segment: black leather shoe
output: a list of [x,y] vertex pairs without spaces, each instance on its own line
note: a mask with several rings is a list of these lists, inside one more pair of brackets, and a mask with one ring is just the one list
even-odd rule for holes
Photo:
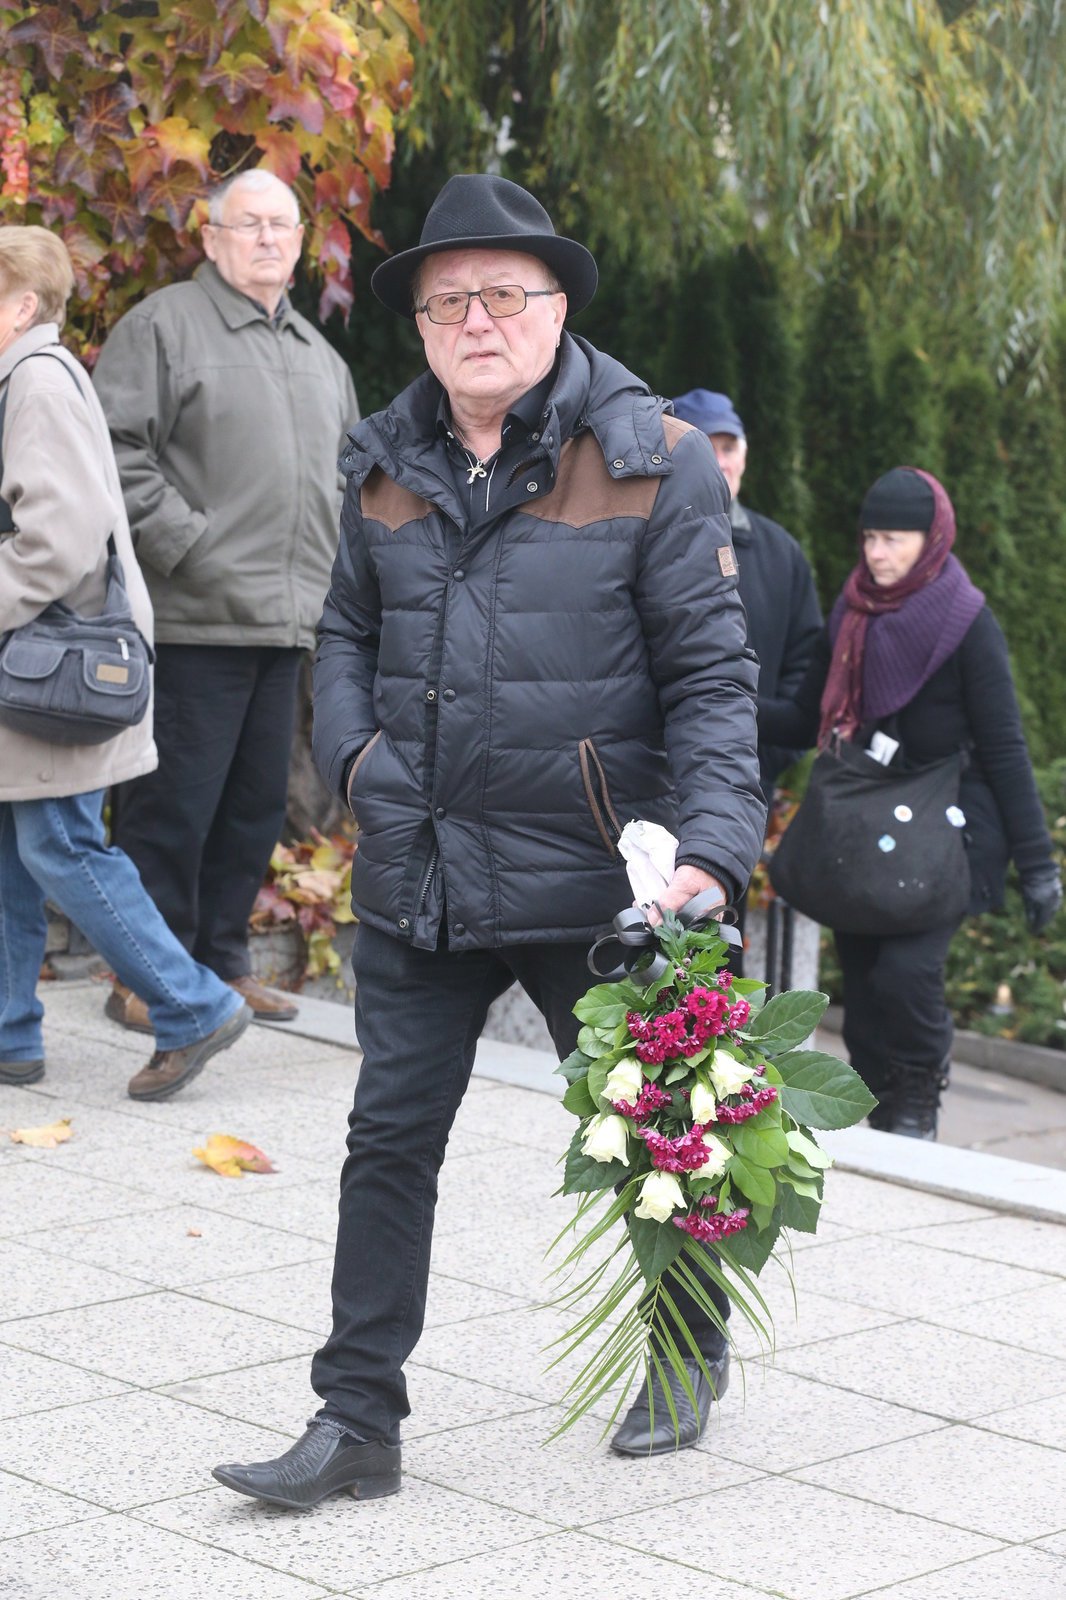
[[45,1069],[43,1057],[34,1060],[20,1061],[0,1061],[0,1084],[18,1086],[28,1086],[43,1079]]
[[289,1450],[274,1460],[247,1464],[224,1464],[213,1468],[213,1476],[224,1485],[242,1494],[291,1509],[307,1509],[334,1492],[346,1491],[356,1498],[367,1500],[393,1494],[401,1488],[401,1446],[359,1440],[326,1417],[313,1419],[302,1436]]
[[651,1399],[654,1403],[653,1417],[647,1385],[631,1407],[611,1442],[611,1448],[618,1454],[642,1457],[670,1452],[697,1444],[706,1428],[713,1402],[723,1395],[728,1385],[729,1369],[729,1351],[726,1347],[719,1356],[703,1357],[714,1384],[710,1386],[694,1357],[685,1359],[684,1366],[696,1398],[697,1408],[693,1410],[692,1404],[675,1373],[664,1363],[666,1375],[677,1416],[676,1430],[659,1376],[655,1373],[651,1380]]

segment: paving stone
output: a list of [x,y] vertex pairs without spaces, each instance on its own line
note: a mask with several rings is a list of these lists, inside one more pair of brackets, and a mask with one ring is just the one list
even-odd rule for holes
[[945,1197],[832,1168],[826,1180],[824,1214],[827,1219],[860,1232],[895,1232],[903,1229],[925,1226],[943,1227],[992,1215],[985,1209]]
[[136,1391],[51,1411],[44,1425],[34,1416],[9,1421],[4,1430],[4,1463],[12,1471],[111,1510],[123,1510],[203,1489],[210,1484],[210,1467],[220,1459],[265,1459],[287,1447],[287,1441],[274,1431],[183,1404],[168,1395]]
[[874,1448],[867,1448],[845,1458],[803,1469],[795,1475],[808,1482],[1003,1540],[1029,1540],[1058,1531],[1066,1520],[1066,1452],[966,1427],[956,1426]]
[[805,1465],[870,1449],[889,1440],[923,1434],[942,1426],[938,1420],[918,1412],[865,1397],[841,1392],[773,1367],[748,1367],[746,1373],[734,1373],[721,1405],[714,1410],[698,1452],[743,1463],[764,1471],[787,1472]]
[[929,1316],[929,1320],[939,1325],[998,1339],[1014,1348],[1022,1348],[1039,1353],[1064,1348],[1063,1339],[1066,1328],[1066,1280],[1046,1282],[1044,1287],[1030,1289],[979,1305],[962,1307]]
[[[427,1483],[409,1474],[399,1495],[358,1504],[345,1494],[324,1501],[311,1516],[300,1516],[250,1500],[225,1489],[163,1502],[140,1513],[156,1524],[270,1567],[299,1572],[310,1581],[345,1590],[428,1569],[448,1560],[505,1549],[552,1530],[548,1524]],[[414,1600],[418,1586],[413,1582],[408,1592]]]
[[973,1419],[975,1425],[1000,1433],[1061,1449],[1066,1447],[1066,1393],[1056,1396],[996,1411]]
[[[769,1280],[765,1277],[760,1283],[760,1289],[770,1306],[773,1319],[773,1350],[778,1352],[868,1328],[889,1325],[899,1320],[894,1314],[827,1297],[805,1288],[794,1297],[787,1283],[777,1282],[771,1289]],[[763,1359],[773,1363],[774,1353],[766,1352],[762,1337],[745,1322],[739,1312],[734,1311],[729,1320],[730,1332],[743,1359]]]
[[0,1323],[81,1305],[143,1293],[144,1285],[133,1278],[69,1260],[60,1263],[37,1247],[38,1235],[34,1235],[34,1246],[23,1246],[10,1241],[0,1241]]
[[[53,1257],[63,1257],[98,1266],[121,1260],[125,1272],[143,1285],[174,1288],[217,1276],[228,1267],[252,1268],[287,1265],[322,1252],[325,1246],[294,1233],[262,1226],[212,1210],[186,1205],[153,1212],[148,1219],[132,1216],[36,1232],[31,1236],[36,1247]],[[300,1191],[277,1191],[277,1196]]]
[[[47,1412],[87,1400],[123,1392],[130,1386],[120,1378],[111,1377],[6,1344],[0,1344],[0,1419]],[[17,1322],[0,1329],[0,1337],[18,1327]]]
[[[936,1528],[936,1552],[931,1551],[928,1521],[788,1479],[760,1478],[748,1485],[728,1488],[672,1505],[668,1516],[636,1520],[624,1517],[600,1523],[587,1531],[662,1557],[690,1562],[698,1549],[705,1574],[699,1593],[713,1594],[712,1574],[795,1600],[839,1600],[864,1594],[878,1584],[897,1583],[925,1572],[930,1566],[977,1555],[996,1547],[990,1539],[954,1528]],[[716,1537],[716,1530],[743,1530],[738,1536]]]
[[869,1600],[935,1600],[1061,1600],[1066,1590],[1066,1562],[1039,1549],[1021,1546],[999,1551],[951,1566],[886,1590],[871,1591]]
[[50,1162],[26,1161],[0,1172],[0,1236],[25,1242],[34,1231],[63,1225],[137,1213],[142,1217],[155,1208],[143,1195],[114,1183],[98,1182],[62,1166],[63,1146],[47,1153],[54,1159]]
[[546,1347],[568,1329],[571,1320],[553,1310],[532,1306],[517,1313],[478,1318],[426,1331],[416,1348],[415,1359],[420,1365],[459,1375],[476,1374],[479,1381],[514,1395],[549,1403],[558,1402],[569,1380],[575,1376],[581,1364],[575,1357],[550,1373],[546,1368],[558,1351],[548,1351]]
[[164,1291],[116,1302],[55,1313],[0,1326],[0,1337],[9,1344],[64,1361],[76,1362],[89,1370],[139,1386],[149,1387],[307,1352],[311,1342],[306,1334],[248,1314]]
[[911,1238],[946,1252],[975,1256],[1066,1277],[1066,1226],[1019,1216],[1000,1215],[967,1223],[950,1224],[916,1232],[907,1231],[900,1237]]
[[98,1507],[4,1471],[0,1471],[0,1541],[17,1537],[24,1534],[84,1521],[103,1514]]
[[563,1417],[554,1406],[479,1425],[475,1433],[461,1428],[421,1441],[410,1470],[432,1481],[563,1526],[577,1527],[625,1513],[633,1516],[693,1494],[756,1479],[761,1473],[746,1465],[688,1451],[668,1454],[648,1462],[622,1459],[611,1453],[602,1423],[587,1417],[549,1444],[548,1439]]
[[566,1151],[577,1125],[575,1118],[552,1096],[501,1085],[490,1096],[473,1102],[464,1101],[456,1121],[457,1128],[491,1136],[496,1140],[545,1153],[554,1161]]
[[932,1316],[952,1308],[1044,1286],[1048,1279],[1034,1272],[972,1257],[960,1257],[886,1235],[876,1240],[865,1238],[834,1242],[806,1252],[797,1259],[795,1274],[800,1295],[809,1287],[829,1296],[902,1315]]
[[1066,1530],[1053,1536],[1042,1538],[1039,1542],[1040,1548],[1066,1558]]
[[[582,1600],[616,1600],[629,1594],[667,1596],[703,1592],[704,1574],[698,1570],[698,1559],[686,1568],[579,1532],[565,1531],[524,1543],[510,1550],[444,1565],[418,1575],[417,1600],[536,1600],[544,1600],[544,1596],[580,1596]],[[412,1600],[411,1580],[400,1578],[351,1591],[354,1600]],[[714,1600],[765,1600],[764,1592],[716,1578],[713,1585]]]
[[127,1516],[110,1515],[79,1523],[76,1530],[64,1529],[12,1539],[0,1544],[0,1589],[6,1600],[116,1600],[196,1600],[215,1595],[255,1596],[255,1600],[317,1600],[329,1591],[306,1581],[233,1556]]
[[1002,1344],[926,1324],[905,1323],[861,1332],[780,1353],[777,1365],[818,1381],[951,1420],[965,1420],[985,1415],[993,1398],[1005,1408],[1039,1398],[1066,1394],[1066,1361],[1018,1350],[1006,1358]]
[[251,1175],[251,1180],[239,1183],[221,1178],[211,1189],[205,1202],[211,1209],[246,1221],[300,1236],[332,1254],[337,1232],[338,1186],[336,1180],[319,1180],[282,1189],[270,1186],[270,1175]]

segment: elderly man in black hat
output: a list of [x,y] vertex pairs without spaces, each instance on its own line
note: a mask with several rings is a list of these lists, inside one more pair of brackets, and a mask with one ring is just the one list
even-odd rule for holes
[[[729,902],[743,890],[761,847],[764,814],[755,749],[756,662],[747,647],[727,513],[728,492],[705,434],[669,417],[644,383],[563,326],[594,296],[597,266],[583,245],[559,236],[534,196],[500,177],[452,177],[429,211],[420,244],[378,267],[372,288],[389,310],[416,319],[429,369],[385,410],[355,427],[341,465],[349,480],[315,670],[315,757],[330,786],[346,798],[361,830],[354,870],[356,1027],[363,1055],[342,1175],[331,1334],[311,1366],[322,1408],[298,1442],[276,1461],[216,1468],[216,1478],[241,1493],[299,1508],[343,1488],[364,1499],[400,1488],[400,1423],[409,1411],[402,1369],[422,1330],[438,1172],[490,1004],[517,980],[542,1010],[561,1056],[574,1048],[578,1027],[571,1008],[588,987],[587,945],[631,898],[616,839],[630,817],[664,823],[681,841],[664,905],[675,908],[709,888]],[[727,1374],[726,1340],[694,1302],[682,1306],[716,1382],[713,1391],[692,1362],[697,1408],[677,1390],[678,1438],[663,1395],[640,1398],[612,1441],[619,1453],[643,1455],[697,1442]]]

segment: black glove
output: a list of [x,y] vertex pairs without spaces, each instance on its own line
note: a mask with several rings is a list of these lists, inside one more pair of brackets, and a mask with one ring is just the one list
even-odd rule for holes
[[1039,934],[1054,918],[1062,905],[1063,897],[1062,882],[1060,870],[1056,867],[1047,869],[1022,881],[1021,889],[1029,929],[1034,934]]

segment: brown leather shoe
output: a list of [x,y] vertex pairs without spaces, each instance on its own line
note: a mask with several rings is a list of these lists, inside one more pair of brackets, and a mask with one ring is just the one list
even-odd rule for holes
[[146,1065],[128,1083],[128,1095],[136,1100],[161,1100],[171,1097],[200,1072],[210,1057],[234,1043],[252,1020],[252,1011],[244,1004],[218,1028],[201,1040],[178,1050],[156,1051]]
[[290,996],[268,988],[250,974],[226,981],[240,995],[251,1008],[256,1020],[279,1021],[293,1020],[298,1014],[298,1008]]
[[146,1003],[128,987],[115,980],[105,1003],[105,1016],[129,1030],[147,1034],[154,1034]]

